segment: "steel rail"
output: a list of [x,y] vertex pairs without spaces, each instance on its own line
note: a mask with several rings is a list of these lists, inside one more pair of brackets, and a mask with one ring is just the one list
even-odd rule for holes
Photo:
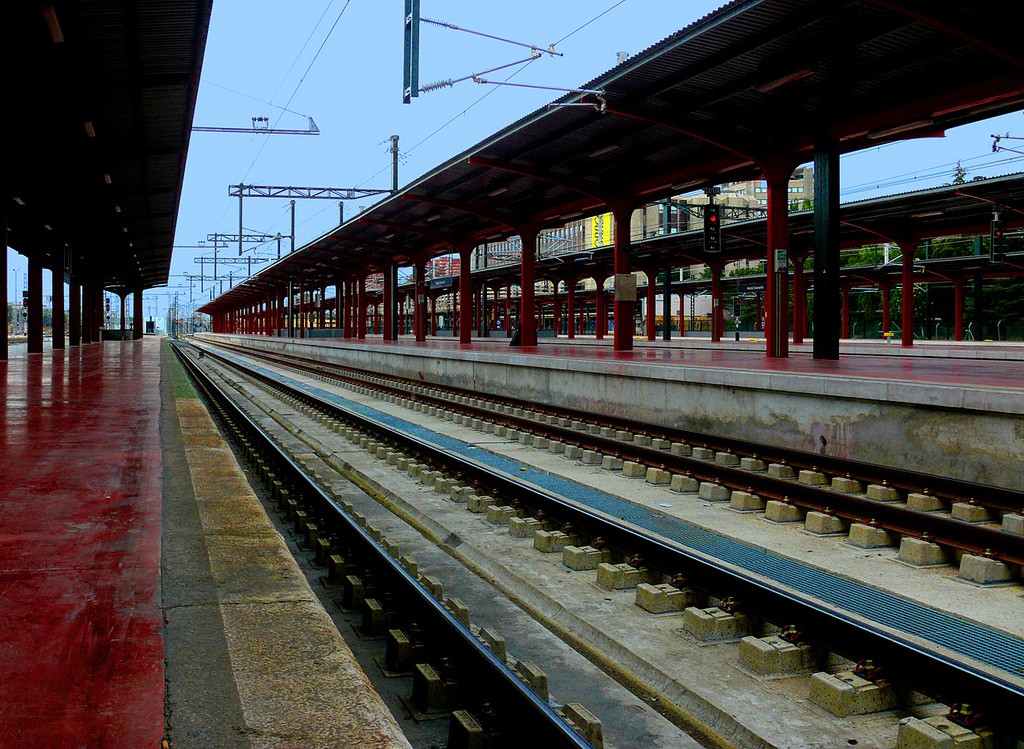
[[[991,526],[965,522],[945,514],[914,510],[898,503],[877,500],[755,472],[583,432],[462,403],[455,403],[439,397],[409,392],[402,388],[373,383],[377,389],[435,406],[439,406],[509,427],[609,455],[690,476],[697,480],[722,484],[731,490],[748,491],[765,500],[781,501],[804,510],[834,515],[847,522],[869,525],[897,534],[920,539],[976,555],[993,557],[1013,565],[1024,565],[1024,538]],[[885,481],[890,486],[907,484],[915,491],[926,489],[919,484],[909,484],[909,474],[929,480],[936,477],[866,464],[835,459],[830,464],[844,469],[839,475],[852,475],[860,481],[869,481],[857,471],[863,468],[870,471],[878,483]],[[335,366],[312,362],[293,355],[282,356],[260,352],[244,347],[231,347],[241,354],[277,363],[283,358],[298,370],[347,380],[333,371]],[[780,462],[779,454],[795,453],[759,445],[747,455]],[[986,493],[992,487],[955,481],[961,488],[970,487],[973,496]],[[1024,494],[1001,489],[999,494],[1011,497],[1010,505],[1024,504]],[[646,433],[633,422],[621,422],[623,427],[630,426],[633,433]],[[813,464],[809,468],[821,471],[825,466]],[[646,434],[664,437],[664,433],[650,431]],[[408,381],[409,385],[421,388],[425,386]]]
[[982,707],[991,726],[1013,732],[1019,729],[1017,710],[1024,699],[1024,687],[991,671],[944,654],[938,646],[933,649],[906,634],[890,630],[866,619],[849,614],[796,591],[780,588],[756,575],[689,550],[645,530],[623,524],[603,514],[403,432],[393,430],[346,407],[256,371],[236,361],[218,356],[229,366],[254,379],[299,398],[359,428],[378,433],[405,451],[418,453],[475,482],[493,487],[502,496],[541,508],[603,538],[615,547],[633,549],[651,566],[661,570],[680,572],[691,580],[700,580],[699,586],[722,597],[731,596],[743,602],[747,609],[776,624],[794,624],[807,634],[807,640],[854,661],[868,658],[888,666],[886,674],[892,681],[946,703],[965,702]]
[[358,548],[357,557],[372,559],[378,583],[398,590],[403,611],[416,612],[412,617],[420,625],[434,649],[439,649],[458,665],[458,675],[466,693],[476,695],[477,699],[488,696],[487,702],[498,709],[490,715],[492,722],[488,727],[500,734],[501,740],[510,746],[539,741],[544,746],[572,749],[587,749],[590,745],[528,687],[422,586],[327,493],[234,402],[213,381],[180,347],[174,346],[179,359],[207,397],[227,411],[226,417],[259,446],[300,490],[339,525],[344,536]]

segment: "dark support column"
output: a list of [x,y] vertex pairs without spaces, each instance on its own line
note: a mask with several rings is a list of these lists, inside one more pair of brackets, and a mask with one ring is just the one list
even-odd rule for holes
[[460,344],[470,344],[472,340],[473,324],[473,302],[471,268],[472,245],[465,245],[458,248],[460,260],[459,289],[459,338]]
[[766,356],[770,358],[786,358],[789,354],[788,248],[789,244],[788,221],[788,183],[794,165],[790,158],[780,157],[769,161],[763,166],[767,189],[767,269],[765,315]]
[[489,328],[488,315],[489,310],[488,297],[488,288],[485,282],[481,282],[478,288],[478,320],[477,318],[478,334],[481,337],[487,337]]
[[[666,266],[663,271],[664,272],[663,289],[663,311],[664,325],[662,337],[664,341],[671,341],[671,335],[672,310],[671,277],[671,266]],[[682,328],[682,309],[681,311],[681,330]]]
[[[648,341],[655,341],[657,333],[656,324],[656,281],[657,271],[653,269],[647,269],[645,273],[647,280],[646,305],[647,309],[646,320],[646,333]],[[668,315],[663,315],[663,319],[665,319],[667,328]]]
[[335,282],[335,328],[344,334],[345,320],[345,282],[339,277]]
[[851,317],[850,300],[850,288],[844,285],[841,290],[841,335],[843,339],[850,339],[850,321]]
[[603,339],[607,333],[608,328],[607,300],[604,285],[607,276],[594,276],[595,286],[595,338],[599,340]]
[[724,297],[721,279],[723,267],[721,262],[708,263],[712,281],[712,304],[711,337],[712,342],[720,342],[724,333]]
[[425,260],[421,257],[416,257],[414,261],[414,337],[417,342],[425,342],[427,325],[427,302],[425,282]]
[[121,340],[124,340],[127,327],[126,314],[126,302],[127,292],[117,294],[118,297],[120,310],[120,328]]
[[382,301],[383,313],[382,340],[393,340],[392,332],[394,324],[396,302],[395,301],[391,280],[392,276],[392,269],[394,265],[392,261],[386,261],[382,270]]
[[537,346],[535,288],[535,264],[537,231],[535,227],[529,226],[523,228],[521,234],[522,249],[521,262],[521,288],[519,321],[520,337],[520,346]]
[[43,345],[42,265],[40,260],[30,255],[28,259],[28,277],[27,281],[28,299],[28,335],[27,350],[28,354],[42,353]]
[[68,303],[69,309],[69,338],[68,342],[69,346],[77,346],[81,344],[82,316],[81,287],[77,281],[72,278],[69,287],[69,299]]
[[289,338],[293,338],[295,331],[295,285],[293,280],[289,278],[287,293],[287,334]]
[[143,300],[143,290],[141,285],[135,288],[133,298],[134,340],[140,340],[143,338],[145,325],[144,319]]
[[793,252],[791,256],[793,271],[793,343],[798,344],[802,343],[807,334],[807,286],[804,265],[806,254]]
[[566,313],[567,319],[567,339],[574,339],[577,325],[576,310],[575,288],[577,281],[574,277],[566,280],[566,299],[567,309]]
[[891,285],[886,282],[880,285],[881,299],[882,334],[891,332],[891,322],[890,305],[891,301],[890,297]]
[[561,300],[559,294],[559,290],[560,280],[556,279],[553,282],[553,288],[552,297],[553,301],[552,322],[553,333],[556,338],[561,334]]
[[360,340],[365,340],[367,331],[367,303],[365,283],[365,276],[361,273],[357,280],[357,294],[356,337]]
[[980,271],[976,271],[974,275],[973,284],[973,324],[972,331],[974,340],[984,340],[984,319],[983,312],[984,308],[983,289],[983,279]]
[[954,341],[963,341],[963,323],[964,301],[964,278],[958,278],[954,280],[954,290],[955,294],[954,305]]
[[93,299],[94,309],[92,320],[92,328],[91,337],[94,342],[102,342],[101,328],[104,326],[105,318],[104,290],[101,282],[94,283]]
[[7,278],[8,274],[7,259],[6,229],[5,231],[5,247],[0,258],[0,299],[2,299],[2,303],[0,303],[0,361],[4,361],[8,360],[9,352],[8,333],[9,323],[7,298],[8,300],[8,283]]
[[87,344],[92,341],[91,332],[92,326],[93,304],[92,300],[93,288],[92,280],[86,279],[81,287],[81,344]]
[[65,300],[63,276],[63,270],[59,268],[52,271],[51,275],[52,281],[52,349],[57,350],[62,350],[66,348],[65,335],[65,323],[64,308]]
[[901,248],[902,254],[901,295],[901,324],[902,330],[901,345],[905,347],[912,347],[914,334],[914,303],[913,262],[918,240],[903,240],[898,243]]
[[835,360],[839,358],[840,323],[839,248],[839,153],[833,142],[816,145],[814,165],[814,318],[813,359]]
[[615,276],[613,305],[615,326],[613,337],[613,351],[628,351],[633,349],[633,340],[635,325],[635,313],[637,301],[635,276],[631,274],[630,253],[630,239],[632,204],[623,202],[610,206],[614,219],[614,233],[613,268]]

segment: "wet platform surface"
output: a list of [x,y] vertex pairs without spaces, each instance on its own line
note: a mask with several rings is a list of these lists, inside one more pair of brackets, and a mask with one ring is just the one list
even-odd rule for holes
[[17,355],[0,365],[0,426],[3,436],[0,470],[4,521],[0,529],[0,633],[0,722],[4,747],[159,746],[163,733],[164,666],[159,595],[161,485],[159,340],[148,339],[120,344],[95,344],[55,353]]

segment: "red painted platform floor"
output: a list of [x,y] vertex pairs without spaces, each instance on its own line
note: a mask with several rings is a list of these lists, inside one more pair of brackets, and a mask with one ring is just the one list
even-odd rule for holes
[[0,465],[0,748],[159,747],[163,736],[163,641],[159,595],[161,503],[160,388],[160,342],[149,339],[137,342],[93,344],[63,352],[16,356],[0,365],[0,430],[3,447]]

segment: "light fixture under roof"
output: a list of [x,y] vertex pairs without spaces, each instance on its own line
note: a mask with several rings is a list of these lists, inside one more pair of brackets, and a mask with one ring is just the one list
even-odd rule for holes
[[588,157],[597,157],[608,153],[619,148],[618,144],[611,144],[597,149],[587,154]]
[[53,230],[51,225],[48,224],[44,224],[43,226],[47,231],[51,231]]
[[933,211],[928,211],[916,213],[910,215],[911,218],[921,218],[934,217],[943,215],[943,210],[931,210]]
[[127,227],[122,227],[122,229],[123,233],[127,234],[128,232],[128,231]]
[[110,174],[108,173],[104,173],[103,178],[105,184],[109,185],[112,183],[112,179]]
[[53,6],[44,6],[42,10],[43,16],[52,40],[55,43],[64,43],[64,37]]
[[13,200],[19,205],[23,206],[27,203],[21,198],[17,196],[13,196]]
[[755,86],[755,90],[761,93],[766,93],[782,87],[788,84],[805,78],[813,74],[814,70],[810,68],[805,68],[781,76],[761,84]]
[[114,208],[114,210],[116,214],[120,214],[121,212],[121,208],[119,205],[115,205]]
[[903,124],[879,131],[869,133],[866,137],[870,140],[875,140],[932,125],[934,124],[933,120],[920,120]]
[[508,187],[500,187],[486,194],[489,197],[495,197],[504,193],[508,191]]
[[96,136],[94,126],[91,120],[87,120],[83,123],[86,134],[90,138],[95,138]]

